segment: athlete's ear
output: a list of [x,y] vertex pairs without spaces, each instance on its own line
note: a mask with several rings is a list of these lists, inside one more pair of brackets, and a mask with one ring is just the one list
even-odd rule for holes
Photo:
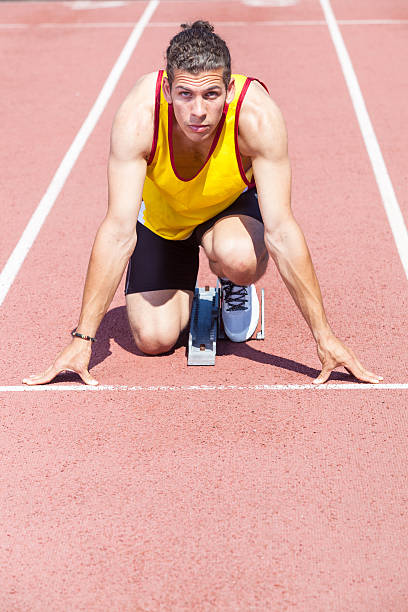
[[228,86],[227,91],[226,101],[228,104],[232,102],[235,96],[235,79],[233,78],[231,78]]
[[163,93],[166,100],[168,104],[172,104],[171,90],[169,81],[167,77],[164,77],[163,80]]

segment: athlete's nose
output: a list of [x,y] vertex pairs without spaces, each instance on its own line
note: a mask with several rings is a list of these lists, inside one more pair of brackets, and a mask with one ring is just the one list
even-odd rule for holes
[[193,100],[192,115],[193,117],[202,121],[205,119],[206,115],[205,109],[202,98],[198,96]]

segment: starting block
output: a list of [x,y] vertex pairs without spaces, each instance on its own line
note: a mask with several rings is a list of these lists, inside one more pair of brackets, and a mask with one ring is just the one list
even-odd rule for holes
[[[196,287],[193,300],[189,332],[187,361],[188,365],[215,365],[217,339],[225,339],[221,316],[222,302],[221,289],[217,281],[217,287]],[[260,318],[260,329],[255,336],[255,339],[262,340],[265,338],[264,327],[264,289],[261,289]]]

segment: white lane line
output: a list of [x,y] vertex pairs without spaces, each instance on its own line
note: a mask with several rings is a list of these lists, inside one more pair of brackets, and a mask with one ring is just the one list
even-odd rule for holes
[[[133,28],[137,22],[132,21],[124,22],[71,22],[59,23],[46,22],[31,24],[12,23],[6,24],[0,24],[0,29],[54,28],[58,28],[62,29],[67,28],[81,29],[88,28]],[[274,20],[272,21],[216,21],[212,23],[216,27],[237,27],[260,26],[275,27],[300,26],[327,26],[326,20]],[[337,23],[343,26],[366,25],[404,25],[408,24],[408,19],[404,20],[382,19],[368,19],[364,20],[337,20]],[[165,22],[157,21],[146,24],[146,28],[179,28],[179,22]]]
[[[135,26],[135,21],[128,22],[123,22],[54,22],[45,22],[33,24],[0,24],[0,29],[15,29],[38,28],[55,28],[59,29],[70,28],[76,29],[93,28],[130,28]],[[326,20],[310,20],[306,21],[298,20],[279,21],[276,20],[272,21],[213,21],[214,27],[237,27],[260,26],[322,26],[326,27]],[[146,27],[151,28],[174,28],[178,29],[180,25],[179,22],[167,22],[158,21],[148,23]]]
[[0,307],[3,302],[41,228],[61,191],[71,171],[102,113],[114,90],[148,22],[159,4],[159,0],[150,0],[145,10],[130,35],[103,87],[99,95],[56,172],[46,192],[32,216],[14,250],[10,256],[0,275]]
[[337,20],[337,23],[343,25],[393,25],[406,24],[408,23],[408,19],[360,19],[360,20],[357,19],[353,20]]
[[[86,28],[131,28],[135,26],[135,22],[88,22],[58,23],[46,22],[38,24],[40,28],[61,28],[68,27],[81,29]],[[150,23],[145,26],[150,27]]]
[[240,0],[245,5],[256,7],[284,7],[293,6],[297,4],[298,0]]
[[12,23],[8,23],[6,24],[0,24],[0,29],[25,29],[31,27],[29,24]]
[[104,0],[100,1],[96,0],[75,0],[72,2],[64,2],[64,4],[73,10],[90,10],[102,8],[114,8],[126,6],[127,2],[120,0]]
[[[237,27],[260,26],[326,26],[325,20],[271,20],[269,21],[266,20],[262,21],[216,21],[212,22],[215,27]],[[179,27],[179,22],[163,22],[157,21],[149,23],[149,27]]]
[[338,57],[355,111],[381,196],[398,251],[407,278],[408,280],[408,234],[404,219],[399,206],[389,174],[378,143],[352,63],[341,34],[329,0],[319,0],[321,4]]
[[408,390],[408,383],[383,383],[375,384],[353,383],[328,383],[323,385],[303,384],[304,385],[288,384],[277,384],[267,385],[263,384],[255,385],[190,385],[172,386],[166,385],[148,386],[108,385],[88,386],[84,384],[72,385],[47,385],[29,386],[25,385],[9,386],[0,386],[0,392],[25,392],[56,391],[61,392],[84,391],[97,391],[158,392],[169,392],[174,391],[178,392],[191,391],[275,391],[310,390],[330,391],[335,390],[357,390],[361,391],[388,390]]

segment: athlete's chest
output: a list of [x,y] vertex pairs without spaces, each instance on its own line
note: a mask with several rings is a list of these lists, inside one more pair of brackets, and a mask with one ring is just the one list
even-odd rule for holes
[[[172,150],[173,148],[173,163],[178,176],[185,180],[190,180],[198,174],[204,167],[210,156],[212,145],[212,141],[202,144],[198,147],[187,143],[176,135],[173,135]],[[251,158],[238,154],[240,155],[242,166],[245,172],[251,167]],[[235,160],[235,154],[231,154],[231,163],[234,164]]]

